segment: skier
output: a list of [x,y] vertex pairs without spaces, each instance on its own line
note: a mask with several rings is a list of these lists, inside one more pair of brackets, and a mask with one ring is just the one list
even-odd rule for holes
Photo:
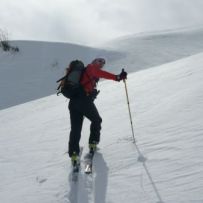
[[123,70],[119,75],[115,75],[106,71],[102,70],[105,64],[105,59],[101,58],[95,58],[91,64],[87,65],[86,69],[81,78],[81,84],[84,90],[84,94],[77,95],[77,97],[70,98],[69,104],[70,118],[71,124],[71,128],[69,140],[69,155],[73,163],[77,162],[79,155],[80,151],[79,142],[81,137],[81,133],[83,121],[84,117],[88,118],[91,122],[90,128],[89,145],[89,149],[95,151],[98,144],[100,140],[100,133],[102,120],[94,103],[94,100],[99,92],[96,88],[97,83],[99,80],[99,78],[109,79],[110,80],[119,81],[127,79],[127,73]]

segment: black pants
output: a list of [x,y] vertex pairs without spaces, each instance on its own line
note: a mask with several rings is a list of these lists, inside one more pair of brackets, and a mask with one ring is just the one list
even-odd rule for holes
[[69,140],[69,156],[71,156],[73,152],[76,152],[78,155],[80,150],[79,146],[79,142],[81,137],[81,133],[83,122],[84,117],[88,118],[91,122],[90,129],[89,143],[91,143],[94,141],[99,142],[100,140],[100,136],[101,124],[102,120],[94,103],[91,97],[87,97],[86,96],[78,98],[70,99],[69,106],[71,124],[71,128]]

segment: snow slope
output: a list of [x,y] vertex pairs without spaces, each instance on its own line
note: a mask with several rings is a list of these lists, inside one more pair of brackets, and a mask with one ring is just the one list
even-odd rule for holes
[[130,72],[134,72],[136,70],[141,70],[173,61],[189,56],[199,53],[203,51],[203,27],[198,27],[200,28],[186,29],[167,30],[160,32],[142,33],[119,38],[110,42],[103,47],[108,47],[114,50],[119,51],[125,55],[125,57],[115,61],[111,64],[112,67],[116,67],[120,65],[127,68]]
[[103,49],[99,49],[77,45],[65,43],[37,42],[38,41],[14,41],[10,43],[14,46],[19,46],[20,52],[15,54],[5,53],[0,48],[0,90],[1,94],[0,105],[0,109],[8,108],[8,107],[50,95],[56,92],[56,88],[57,86],[56,81],[63,76],[65,68],[66,68],[71,60],[80,59],[86,64],[90,62],[94,58],[100,56],[105,56],[107,59],[109,55],[113,58],[120,58],[120,54],[115,51],[108,51]]
[[[132,143],[132,138],[128,112],[125,95],[124,84],[111,81],[105,81],[100,83],[101,92],[96,102],[103,120],[102,137],[99,150],[94,159],[94,177],[87,177],[82,170],[79,180],[79,185],[70,182],[71,165],[67,155],[68,133],[70,129],[67,103],[65,99],[54,95],[0,111],[0,196],[1,202],[8,203],[16,202],[25,203],[49,203],[53,202],[68,203],[105,203],[153,203],[157,202],[174,203],[203,203],[203,125],[203,67],[203,53],[157,67],[131,74],[128,79],[127,83],[136,139],[136,145]],[[81,142],[84,147],[83,158],[87,150],[87,143],[89,131],[89,121],[85,120]],[[142,155],[147,158],[146,162],[141,162],[137,159]],[[140,155],[136,150],[139,149]]]
[[129,72],[133,72],[159,65],[202,52],[203,50],[203,28],[197,28],[199,29],[187,30],[179,30],[151,33],[144,33],[137,35],[128,36],[110,42],[104,46],[100,46],[99,49],[70,44],[64,43],[37,42],[31,41],[13,41],[11,45],[20,47],[20,53],[14,55],[3,53],[0,49],[0,91],[1,95],[0,102],[0,109],[8,108],[8,107],[36,99],[53,94],[56,88],[56,83],[54,82],[64,74],[64,69],[70,61],[77,58],[83,60],[85,64],[89,63],[94,58],[99,56],[105,57],[107,61],[106,69],[118,74],[123,67]]

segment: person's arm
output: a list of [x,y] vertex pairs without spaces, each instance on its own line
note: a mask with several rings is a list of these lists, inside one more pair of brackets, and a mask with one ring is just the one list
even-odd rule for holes
[[116,77],[116,75],[106,71],[99,69],[101,68],[96,67],[96,65],[93,66],[95,67],[91,67],[91,75],[97,78],[102,78],[112,80],[116,80],[117,75]]

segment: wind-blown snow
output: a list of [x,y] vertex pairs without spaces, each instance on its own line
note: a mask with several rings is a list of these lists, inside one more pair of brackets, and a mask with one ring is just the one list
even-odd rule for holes
[[[203,116],[203,67],[203,53],[181,60],[129,75],[127,83],[131,109],[137,145],[141,153],[147,160],[143,163],[138,161],[138,154],[132,140],[131,130],[124,88],[124,84],[111,81],[101,82],[99,86],[101,92],[96,102],[103,120],[102,137],[99,150],[94,159],[94,171],[92,179],[84,174],[83,162],[78,185],[73,184],[70,179],[71,167],[67,154],[68,134],[70,128],[67,101],[62,97],[54,95],[0,111],[0,196],[1,202],[8,203],[14,202],[29,203],[71,202],[90,203],[120,203],[124,202],[133,203],[151,203],[156,202],[175,203],[203,203],[203,136]],[[89,132],[89,122],[85,120],[81,142],[85,149],[83,156],[87,150],[87,144]]]

